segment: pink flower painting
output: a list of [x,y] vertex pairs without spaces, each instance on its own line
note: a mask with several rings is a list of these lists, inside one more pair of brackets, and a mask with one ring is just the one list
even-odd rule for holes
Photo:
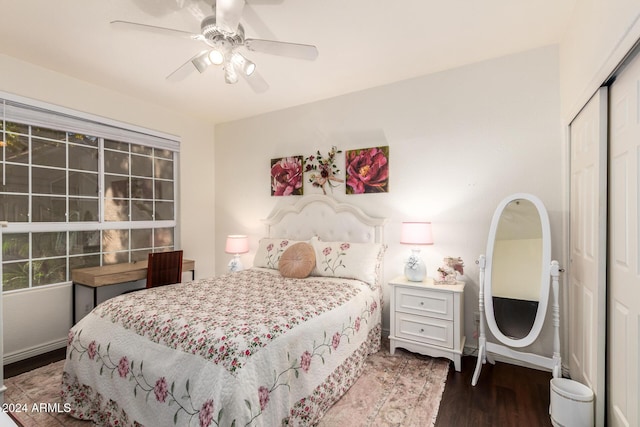
[[388,192],[389,176],[389,146],[383,146],[363,149],[352,150],[346,151],[346,190],[347,194],[356,194]]
[[271,160],[271,196],[303,195],[303,171],[302,166],[303,160],[303,156],[293,156]]

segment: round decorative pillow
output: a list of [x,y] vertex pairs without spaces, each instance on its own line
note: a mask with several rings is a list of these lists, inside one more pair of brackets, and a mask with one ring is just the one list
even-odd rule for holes
[[299,242],[287,248],[280,258],[278,268],[283,277],[292,278],[305,278],[312,272],[316,263],[315,249],[311,245],[305,242]]

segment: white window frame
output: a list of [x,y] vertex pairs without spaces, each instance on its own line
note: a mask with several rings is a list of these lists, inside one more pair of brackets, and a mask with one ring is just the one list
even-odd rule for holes
[[[34,100],[0,91],[0,120],[17,122],[35,126],[94,136],[98,136],[98,196],[99,218],[97,222],[68,222],[39,222],[16,222],[10,222],[4,230],[4,234],[54,232],[89,231],[99,231],[102,240],[102,230],[174,228],[174,247],[178,249],[180,245],[179,220],[179,177],[180,141],[177,136],[164,133],[78,111]],[[130,216],[128,221],[105,221],[104,156],[104,139],[120,141],[173,152],[173,201],[174,205],[173,220],[132,221]],[[30,275],[28,287],[4,292],[19,292],[34,289]],[[67,241],[67,267],[69,281],[71,274],[69,267],[69,250]],[[101,266],[105,258],[101,243],[99,253]],[[37,285],[37,288],[57,285],[62,283]],[[31,246],[28,261],[33,262]],[[128,250],[130,260],[131,241]],[[129,170],[129,178],[133,177]],[[28,210],[31,214],[31,205]],[[67,191],[67,202],[69,196]],[[61,284],[70,283],[66,281]],[[67,165],[67,175],[69,170]]]

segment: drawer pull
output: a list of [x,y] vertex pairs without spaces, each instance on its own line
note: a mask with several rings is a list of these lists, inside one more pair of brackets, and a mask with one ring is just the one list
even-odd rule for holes
[[422,306],[424,306],[424,301],[421,301],[420,304]]
[[422,327],[420,330],[420,333],[424,333],[424,329]]

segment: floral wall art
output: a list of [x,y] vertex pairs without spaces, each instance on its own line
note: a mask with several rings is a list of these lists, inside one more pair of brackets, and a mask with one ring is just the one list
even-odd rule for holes
[[315,154],[305,158],[305,172],[309,173],[309,181],[314,187],[322,189],[323,194],[327,194],[326,188],[328,187],[331,191],[340,183],[345,181],[337,176],[340,172],[340,171],[336,163],[337,159],[337,155],[343,152],[333,145],[331,149],[324,157],[319,150]]
[[303,195],[303,156],[291,156],[271,160],[271,196]]
[[346,194],[352,194],[375,193],[389,192],[389,146],[371,147],[370,148],[351,150],[346,151],[345,159],[346,171]]

